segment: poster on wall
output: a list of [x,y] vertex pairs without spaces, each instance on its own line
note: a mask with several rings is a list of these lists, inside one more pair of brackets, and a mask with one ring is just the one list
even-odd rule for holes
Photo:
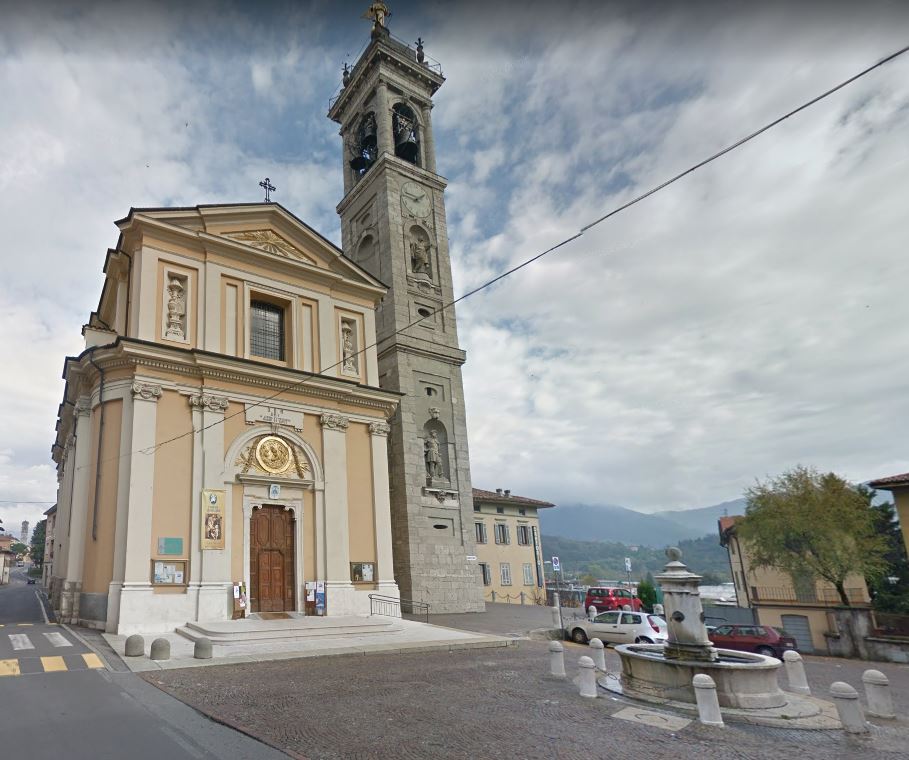
[[223,550],[225,546],[225,490],[203,489],[202,494],[202,525],[201,550]]

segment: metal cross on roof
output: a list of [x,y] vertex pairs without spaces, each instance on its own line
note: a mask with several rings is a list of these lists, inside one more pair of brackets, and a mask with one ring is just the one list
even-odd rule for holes
[[269,178],[267,176],[264,180],[258,183],[265,191],[265,202],[270,202],[270,192],[277,190],[271,183]]

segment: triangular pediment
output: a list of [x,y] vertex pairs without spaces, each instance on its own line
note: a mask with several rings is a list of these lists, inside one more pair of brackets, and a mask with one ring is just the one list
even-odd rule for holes
[[258,229],[254,230],[223,233],[225,236],[256,248],[278,255],[300,260],[313,265],[317,265],[316,260],[299,249],[271,229]]

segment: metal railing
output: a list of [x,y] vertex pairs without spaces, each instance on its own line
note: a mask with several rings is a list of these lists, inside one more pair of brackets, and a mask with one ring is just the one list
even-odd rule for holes
[[[790,604],[825,604],[838,605],[842,603],[839,594],[835,589],[819,588],[796,589],[792,587],[764,587],[750,586],[752,602],[776,602]],[[869,599],[864,590],[860,588],[846,588],[846,595],[851,603],[868,603]]]
[[401,618],[405,615],[423,619],[423,622],[429,622],[430,604],[423,602],[375,594],[369,594],[371,615],[381,615]]

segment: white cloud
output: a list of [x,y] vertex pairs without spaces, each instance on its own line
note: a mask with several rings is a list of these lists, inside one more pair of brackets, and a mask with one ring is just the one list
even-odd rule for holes
[[[905,216],[909,62],[900,59],[459,306],[474,482],[559,501],[612,502],[642,509],[711,503],[737,496],[753,479],[803,461],[860,479],[909,470],[902,434],[909,416],[901,379],[907,375]],[[53,15],[9,14],[0,33],[0,89],[17,108],[0,110],[0,206],[5,270],[0,337],[22,368],[3,379],[5,429],[0,435],[0,496],[52,498],[56,479],[47,463],[63,355],[79,349],[79,327],[97,301],[104,250],[117,238],[112,222],[133,206],[257,200],[259,179],[270,175],[283,205],[337,241],[336,203],[341,192],[337,128],[323,116],[345,56],[366,39],[357,11],[324,19],[328,8],[286,5],[258,16],[228,5],[204,25],[189,11],[142,8]],[[861,12],[861,25],[840,10],[820,20],[782,5],[723,15],[698,3],[629,15],[622,4],[526,4],[523,11],[490,3],[396,9],[392,28],[406,38],[417,28],[447,73],[433,115],[440,170],[451,182],[446,196],[455,281],[460,293],[575,232],[584,224],[902,45],[896,8]]]

